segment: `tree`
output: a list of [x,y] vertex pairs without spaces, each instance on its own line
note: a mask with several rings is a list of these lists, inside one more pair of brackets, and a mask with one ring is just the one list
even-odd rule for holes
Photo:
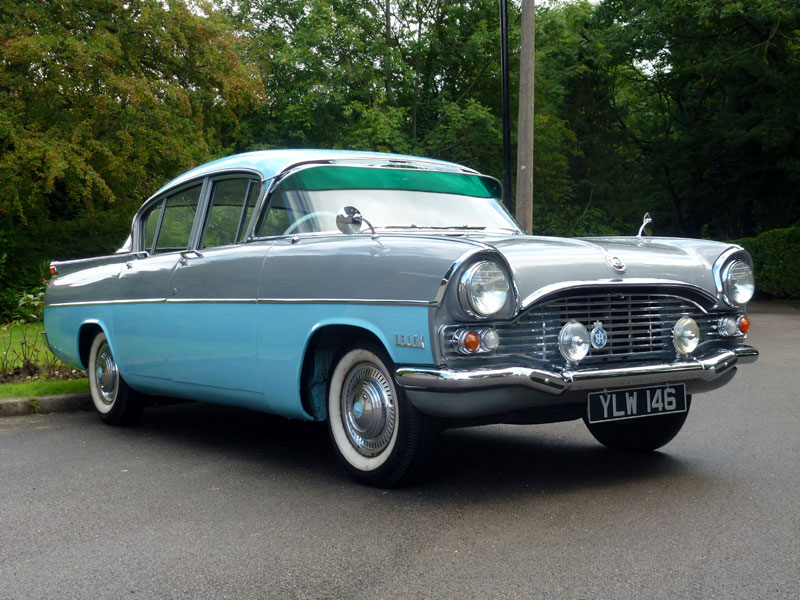
[[627,154],[639,154],[638,169],[660,187],[661,219],[672,222],[671,230],[688,235],[710,234],[716,237],[738,237],[800,220],[800,160],[800,122],[797,118],[800,89],[800,5],[772,0],[749,0],[745,2],[724,2],[720,0],[607,0],[598,8],[592,35],[605,47],[604,68],[614,76],[613,93],[609,99],[617,121],[615,129],[625,138]]
[[[239,46],[245,42],[209,3],[195,3],[191,11],[182,0],[62,0],[58,2],[22,1],[5,3],[0,13],[0,254],[6,256],[0,295],[8,297],[16,286],[33,284],[40,274],[39,262],[51,258],[69,258],[113,250],[124,239],[133,209],[162,183],[186,169],[215,155],[225,154],[237,144],[241,119],[259,99],[258,73],[239,59]],[[83,223],[73,238],[64,232],[76,230],[68,223]]]

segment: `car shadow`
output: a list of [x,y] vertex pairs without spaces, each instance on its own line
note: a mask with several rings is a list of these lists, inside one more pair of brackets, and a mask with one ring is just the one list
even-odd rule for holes
[[[631,482],[673,477],[686,472],[690,466],[666,452],[625,454],[604,449],[580,428],[558,425],[488,426],[451,430],[443,433],[437,452],[431,459],[422,477],[407,487],[391,492],[400,496],[426,494],[442,499],[448,496],[459,497],[464,494],[500,497],[511,494],[561,493],[601,486],[625,485]],[[130,434],[150,438],[147,442],[166,446],[165,451],[175,451],[177,445],[216,460],[224,459],[259,472],[273,468],[334,485],[348,484],[352,481],[337,461],[330,444],[326,424],[302,422],[239,408],[199,403],[183,403],[147,408],[140,428],[132,430]],[[354,489],[370,493],[372,489],[352,482]]]
[[421,483],[433,488],[449,488],[458,491],[472,490],[497,496],[524,493],[567,493],[572,490],[612,486],[672,477],[686,472],[687,465],[667,452],[627,453],[608,450],[593,440],[587,430],[570,426],[564,434],[564,424],[525,426],[495,426],[465,429],[445,432],[437,454]]

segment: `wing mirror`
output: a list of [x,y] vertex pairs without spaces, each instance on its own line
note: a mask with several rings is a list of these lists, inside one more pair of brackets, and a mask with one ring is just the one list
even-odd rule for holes
[[339,212],[336,217],[336,223],[339,230],[343,233],[348,234],[352,234],[360,232],[361,227],[364,220],[361,214],[356,207],[350,206],[344,206]]

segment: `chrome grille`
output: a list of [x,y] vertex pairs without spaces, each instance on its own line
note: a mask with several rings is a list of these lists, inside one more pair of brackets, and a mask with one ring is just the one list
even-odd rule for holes
[[[564,363],[558,348],[558,335],[564,324],[570,321],[581,322],[590,332],[599,320],[609,339],[603,349],[592,348],[580,364],[590,364],[673,357],[675,352],[672,342],[672,329],[676,321],[684,316],[690,316],[698,323],[702,340],[719,339],[715,329],[719,315],[705,313],[693,302],[675,295],[659,294],[598,293],[565,297],[528,309],[512,322],[494,324],[500,336],[500,345],[493,356],[521,356],[553,363]],[[455,349],[445,344],[445,355],[457,358]],[[445,327],[444,340],[449,339],[450,330],[455,331],[458,327]]]

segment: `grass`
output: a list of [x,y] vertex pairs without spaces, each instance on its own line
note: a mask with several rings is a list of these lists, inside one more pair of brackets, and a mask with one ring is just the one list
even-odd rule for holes
[[[0,367],[0,373],[10,371],[17,367],[22,366],[23,357],[33,355],[44,358],[48,354],[52,356],[46,344],[43,333],[43,322],[22,324],[13,322],[0,326]],[[27,346],[21,345],[24,340]]]
[[48,395],[88,393],[89,389],[89,384],[87,379],[75,379],[71,380],[38,380],[21,383],[16,383],[0,384],[0,398],[32,397]]
[[22,377],[30,376],[32,379],[0,384],[0,398],[21,397],[75,393],[84,393],[88,391],[88,381],[84,379],[71,379],[59,378],[59,371],[73,372],[73,368],[63,364],[47,347],[43,333],[43,322],[24,324],[15,322],[0,326],[0,375],[12,373],[17,369],[22,369]]

